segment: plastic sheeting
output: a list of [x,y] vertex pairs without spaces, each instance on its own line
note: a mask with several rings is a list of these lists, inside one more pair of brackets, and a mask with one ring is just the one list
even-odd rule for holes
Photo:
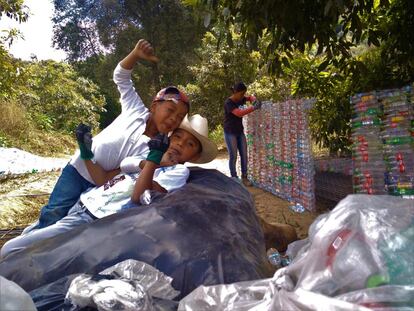
[[0,310],[5,311],[36,311],[36,308],[31,298],[27,292],[26,292],[19,286],[15,283],[6,279],[0,275]]
[[100,311],[153,311],[153,297],[170,300],[177,296],[179,292],[173,289],[170,284],[172,279],[156,269],[149,265],[139,261],[129,259],[104,270],[97,275],[81,274],[72,281],[66,297],[74,306],[82,308],[87,307],[91,307],[96,308]]
[[[271,276],[267,262],[263,234],[249,192],[241,185],[217,171],[194,168],[191,172],[188,184],[177,191],[166,195],[156,195],[152,204],[148,206],[133,208],[121,213],[101,219],[89,225],[84,225],[69,232],[34,244],[29,248],[11,254],[0,262],[0,274],[15,282],[28,292],[41,287],[51,292],[67,290],[67,282],[64,277],[81,273],[95,274],[126,259],[133,259],[145,262],[173,278],[172,286],[184,296],[202,284],[208,285],[235,282],[262,278]],[[47,292],[37,290],[36,295],[37,303],[41,303],[41,296],[47,297]],[[55,281],[59,288],[47,286]]]
[[305,310],[370,310],[404,311],[414,310],[414,201],[388,196],[352,195],[341,201],[333,211],[318,218],[310,227],[308,239],[289,244],[288,252],[294,257],[292,262],[288,267],[277,270],[273,278],[225,285],[201,286],[180,301],[178,311],[197,311],[220,310],[224,311]]

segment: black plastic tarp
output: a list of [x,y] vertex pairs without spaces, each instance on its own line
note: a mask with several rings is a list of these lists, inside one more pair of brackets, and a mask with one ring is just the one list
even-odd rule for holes
[[135,259],[148,263],[174,279],[172,283],[173,287],[181,292],[180,298],[184,296],[202,284],[207,285],[265,278],[271,275],[266,262],[264,240],[251,195],[242,185],[215,170],[192,168],[188,185],[175,192],[164,195],[159,195],[151,205],[133,208],[121,213],[101,219],[91,224],[81,226],[69,232],[44,241],[39,242],[24,250],[11,254],[0,262],[0,275],[15,282],[27,291],[31,291],[73,274],[82,273],[95,274],[125,259]]

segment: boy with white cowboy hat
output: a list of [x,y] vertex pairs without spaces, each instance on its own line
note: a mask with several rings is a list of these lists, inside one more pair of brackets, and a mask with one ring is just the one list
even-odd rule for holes
[[148,142],[150,151],[146,159],[138,157],[125,158],[121,164],[121,173],[101,185],[89,189],[81,195],[79,200],[70,210],[67,216],[49,227],[33,230],[25,235],[19,236],[7,242],[1,250],[0,257],[5,257],[10,253],[24,248],[35,242],[69,231],[79,225],[120,212],[122,210],[137,206],[145,190],[154,190],[162,192],[170,192],[178,189],[185,185],[189,175],[189,170],[183,163],[188,162],[199,164],[211,162],[218,153],[217,145],[208,138],[208,124],[207,119],[199,115],[185,117],[180,125],[170,136],[159,134]]

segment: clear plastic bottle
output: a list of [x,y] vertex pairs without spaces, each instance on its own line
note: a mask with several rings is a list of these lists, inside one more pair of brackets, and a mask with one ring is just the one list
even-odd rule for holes
[[286,256],[282,256],[281,259],[281,266],[284,267],[288,266],[290,264],[292,260],[291,259],[288,255],[284,255]]
[[281,256],[277,249],[273,248],[269,248],[267,251],[267,257],[270,264],[274,266],[279,267],[281,266],[281,260],[282,262]]

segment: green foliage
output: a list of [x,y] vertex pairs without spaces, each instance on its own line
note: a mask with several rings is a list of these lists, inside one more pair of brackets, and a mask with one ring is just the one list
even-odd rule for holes
[[18,84],[23,83],[22,78],[20,74],[20,66],[18,62],[12,58],[0,42],[0,99],[9,98],[9,99],[16,95],[16,90],[15,85]]
[[155,68],[151,68],[143,79],[144,90],[155,91],[168,84],[181,84],[190,78],[185,68],[194,61],[193,49],[198,45],[204,30],[201,24],[195,21],[191,9],[185,7],[178,1],[172,0],[152,1],[87,1],[71,0],[67,1],[55,0],[55,14],[53,20],[55,24],[54,39],[55,45],[67,52],[71,61],[84,60],[92,56],[97,57],[103,54],[103,48],[107,49],[113,59],[117,62],[128,54],[140,38],[144,38],[150,41],[154,47],[157,55],[161,61]]
[[[207,117],[217,139],[221,136],[220,127],[223,117],[223,104],[234,82],[242,80],[248,85],[248,93],[255,93],[260,99],[278,101],[291,97],[312,97],[316,99],[311,115],[312,135],[320,147],[328,147],[331,153],[348,153],[349,147],[351,108],[348,100],[349,96],[358,92],[404,85],[414,80],[414,0],[349,0],[293,1],[251,0],[236,1],[182,0],[188,7],[175,0],[152,1],[107,1],[55,0],[55,44],[68,52],[77,73],[98,85],[105,98],[106,113],[101,113],[101,127],[108,125],[119,113],[118,93],[112,80],[112,72],[116,65],[131,49],[140,37],[151,41],[161,61],[157,66],[145,63],[135,67],[133,79],[144,102],[149,103],[152,97],[161,87],[171,84],[184,86],[192,101],[192,113],[199,113]],[[16,90],[8,92],[16,79],[22,79],[16,64],[9,68],[10,60],[3,61],[0,54],[0,93],[4,96],[16,96]],[[58,116],[62,111],[48,108],[45,119],[42,110],[28,110],[39,127],[49,129],[51,121],[55,124],[64,123]],[[60,97],[50,89],[44,94],[39,91],[25,93],[28,103],[54,100]],[[203,23],[209,31],[204,35]],[[71,98],[65,92],[62,97]],[[89,113],[90,107],[81,113]],[[76,74],[68,80],[77,79]],[[65,124],[65,128],[73,125]]]
[[[4,46],[12,43],[15,37],[19,36],[19,32],[14,29],[9,31],[1,30],[2,36],[0,36],[0,100],[4,98],[12,98],[14,94],[14,85],[20,82],[19,72],[20,68],[6,50]],[[26,8],[23,4],[23,0],[0,0],[0,20],[3,15],[23,23],[27,18],[28,14]]]
[[[253,60],[246,49],[236,44],[232,49],[223,41],[219,42],[219,36],[209,32],[205,36],[201,47],[196,52],[202,63],[189,67],[195,78],[194,83],[187,84],[186,89],[192,100],[192,113],[199,113],[208,119],[212,128],[214,128],[223,121],[223,105],[225,100],[231,93],[230,89],[236,81],[243,81],[248,84],[255,75],[255,68]],[[221,42],[221,47],[217,47]]]
[[381,10],[380,14],[382,14],[381,32],[383,33],[383,43],[381,47],[381,57],[384,61],[386,63],[392,66],[399,80],[406,82],[414,80],[414,1],[410,0],[392,0],[389,8]]
[[0,112],[0,146],[17,147],[40,154],[50,155],[56,152],[72,152],[75,146],[72,138],[73,130],[80,121],[89,123],[98,129],[99,115],[103,111],[104,99],[96,85],[89,80],[81,76],[68,64],[49,61],[41,61],[22,62],[11,57],[7,51],[0,44]]
[[117,61],[111,56],[104,57],[103,55],[98,57],[91,57],[86,60],[73,63],[75,70],[81,75],[92,81],[97,85],[99,85],[100,92],[105,98],[104,110],[100,114],[100,118],[99,127],[102,129],[109,125],[121,112],[121,108],[118,100],[119,98],[119,93],[112,78],[114,68],[117,64]]
[[222,149],[224,146],[224,130],[222,125],[218,125],[215,129],[211,129],[209,133],[209,138],[214,142],[215,142],[219,149]]
[[7,138],[4,134],[0,133],[0,147],[9,147],[10,144]]
[[[225,25],[218,34],[217,50],[223,49],[222,40],[226,42],[228,48],[243,46],[250,51],[258,50],[259,55],[256,73],[249,78],[249,90],[262,95],[265,99],[282,100],[290,95],[297,97],[311,97],[316,99],[311,115],[311,128],[313,137],[320,147],[328,147],[331,153],[348,154],[350,146],[350,121],[352,112],[349,101],[349,96],[359,92],[401,86],[414,81],[414,2],[410,0],[376,1],[317,1],[252,1],[202,1],[183,1],[188,5],[198,7],[200,16],[209,17],[209,27],[214,30],[218,25]],[[201,65],[208,67],[203,72],[214,73],[204,81],[196,75],[197,79],[193,89],[201,93],[204,84],[210,86],[215,77],[222,81],[224,78],[202,60]],[[268,76],[261,73],[264,68],[280,77]],[[241,37],[234,39],[235,29],[240,29]],[[209,94],[205,93],[203,100],[208,102]],[[209,51],[212,60],[217,55]]]
[[288,68],[284,68],[284,73],[292,84],[291,88],[292,96],[303,98],[314,98],[315,102],[310,114],[310,126],[313,137],[320,147],[328,147],[331,154],[340,154],[342,155],[350,153],[350,121],[352,112],[349,100],[351,93],[351,79],[342,73],[335,67],[329,66],[321,73],[318,68],[323,61],[320,57],[310,57],[300,53],[296,53],[295,57]]
[[27,9],[27,8],[23,3],[25,2],[22,0],[0,0],[0,18],[4,15],[12,19],[22,22],[26,21],[28,16]]
[[341,1],[331,0],[310,1],[296,0],[287,1],[281,0],[248,0],[240,1],[224,0],[220,1],[201,0],[185,2],[196,7],[201,7],[200,12],[205,15],[209,15],[214,12],[215,19],[223,20],[228,24],[239,25],[245,44],[253,49],[257,48],[259,40],[264,37],[269,38],[268,43],[263,51],[269,63],[269,71],[278,73],[282,73],[282,64],[286,65],[288,61],[296,50],[302,52],[316,44],[318,54],[324,53],[328,63],[335,62],[340,54],[342,58],[337,65],[350,57],[350,48],[355,44],[366,40],[370,44],[379,45],[379,40],[383,38],[380,29],[380,11],[385,9],[390,5],[388,0],[377,1],[367,0],[358,1],[348,0]]
[[231,88],[235,82],[244,81],[248,86],[248,94],[256,94],[259,98],[269,100],[277,100],[285,97],[289,92],[288,83],[270,77],[259,67],[262,60],[262,55],[256,51],[250,52],[243,44],[240,34],[234,28],[232,32],[231,46],[227,40],[223,40],[223,25],[218,25],[204,36],[201,47],[195,51],[201,61],[197,64],[189,67],[194,77],[194,82],[187,84],[185,88],[192,100],[192,113],[199,113],[208,118],[211,128],[215,128],[223,122],[224,113],[223,110],[224,101],[231,95]]
[[408,84],[414,80],[414,55],[412,61],[403,62],[399,62],[397,54],[394,58],[386,56],[383,54],[389,55],[389,46],[385,45],[378,48],[371,48],[367,50],[357,58],[360,65],[352,74],[354,78],[352,82],[355,92],[364,92],[379,89],[384,89],[403,86]]
[[38,128],[47,131],[52,131],[54,128],[55,119],[45,114],[37,112],[38,111],[33,111],[30,117],[35,124],[36,124]]
[[47,130],[57,130],[70,133],[76,128],[77,124],[81,121],[91,124],[93,128],[98,128],[99,124],[99,114],[103,111],[104,99],[96,85],[90,81],[76,73],[70,65],[63,63],[59,63],[52,61],[44,61],[36,62],[25,63],[22,74],[26,77],[26,83],[20,87],[18,98],[21,103],[26,107],[30,114],[33,121],[37,124],[39,128]]

